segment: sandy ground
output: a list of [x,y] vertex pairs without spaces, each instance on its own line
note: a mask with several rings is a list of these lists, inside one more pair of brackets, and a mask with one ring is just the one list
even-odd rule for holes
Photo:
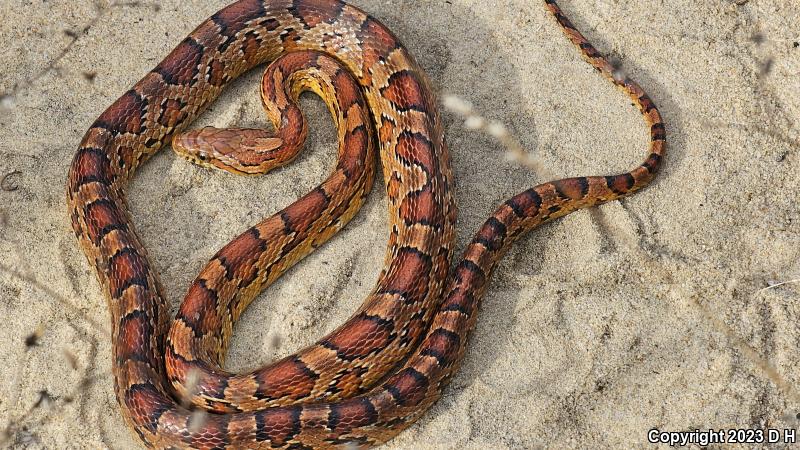
[[[613,235],[585,210],[533,232],[509,253],[491,284],[463,367],[442,398],[420,421],[389,444],[388,448],[473,449],[644,445],[648,429],[797,428],[800,404],[777,386],[723,329],[729,328],[771,366],[789,387],[800,383],[799,283],[761,289],[800,277],[800,217],[797,204],[800,175],[800,5],[794,0],[689,1],[563,0],[564,10],[600,49],[621,60],[625,71],[642,85],[663,111],[671,148],[662,175],[645,193],[602,207],[603,217],[622,231]],[[0,426],[7,430],[0,443],[16,448],[137,448],[139,442],[123,423],[113,393],[106,305],[97,282],[71,232],[64,203],[64,183],[68,164],[85,130],[108,105],[151,68],[193,28],[227,1],[161,1],[158,10],[144,4],[105,8],[97,21],[91,2],[2,0],[0,7],[0,92],[11,93],[0,101],[0,175],[19,170],[7,181],[18,189],[0,192],[0,318]],[[488,117],[502,122],[558,176],[615,173],[641,161],[647,144],[646,126],[628,100],[586,65],[537,1],[423,0],[355,1],[395,31],[432,77],[439,94],[451,93],[467,99]],[[312,129],[307,150],[292,166],[261,178],[242,178],[197,168],[165,150],[144,166],[130,188],[131,212],[174,306],[204,263],[219,247],[255,221],[283,207],[322,180],[333,165],[335,136],[323,104],[311,97],[305,103]],[[387,233],[385,195],[377,184],[367,204],[345,231],[290,272],[251,307],[236,330],[227,366],[235,370],[260,365],[311,343],[344,321],[370,290],[382,264]],[[504,159],[503,149],[491,138],[465,129],[459,116],[444,113],[457,184],[459,249],[500,201],[544,179]],[[237,81],[199,122],[203,124],[256,126],[263,123],[256,87],[259,73]],[[43,331],[35,346],[26,347],[26,336]],[[636,242],[635,252],[621,242]]]

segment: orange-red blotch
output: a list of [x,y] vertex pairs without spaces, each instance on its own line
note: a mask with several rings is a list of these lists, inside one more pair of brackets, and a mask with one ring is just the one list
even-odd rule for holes
[[429,183],[424,189],[409,193],[403,200],[400,206],[400,215],[408,225],[419,223],[439,228],[443,226],[444,219],[441,206],[431,189]]
[[134,249],[127,248],[112,256],[109,264],[108,273],[113,275],[109,280],[110,290],[113,298],[117,298],[130,286],[135,285],[147,287],[147,263],[145,259],[137,253]]
[[346,171],[347,175],[351,177],[358,177],[363,170],[372,161],[365,161],[369,142],[369,137],[364,126],[360,126],[345,135],[344,147],[346,152],[342,157],[338,166]]
[[316,189],[283,210],[281,214],[287,226],[291,231],[303,234],[307,233],[312,223],[319,218],[321,214],[325,209],[329,201],[324,192],[320,189]]
[[283,144],[276,153],[280,153],[278,157],[287,159],[293,157],[302,147],[307,134],[307,124],[303,116],[301,111],[296,104],[290,104],[280,113],[283,115],[281,124],[278,130],[278,136],[283,140]]
[[512,208],[517,216],[522,217],[531,217],[538,213],[540,207],[542,202],[541,196],[533,188],[525,191],[517,195],[506,201],[506,205]]
[[261,240],[256,229],[252,228],[240,235],[218,252],[215,256],[226,269],[226,276],[230,279],[236,278],[240,280],[240,285],[244,286],[250,284],[257,274],[255,263],[264,250],[265,242]]
[[398,138],[396,150],[398,156],[407,163],[420,165],[429,175],[437,174],[437,170],[436,161],[433,149],[432,144],[425,136],[417,133],[404,132]]
[[400,372],[389,380],[386,384],[386,388],[401,406],[416,405],[425,398],[429,382],[426,376],[414,369],[409,367]]
[[299,399],[310,395],[315,385],[315,379],[318,377],[300,361],[293,358],[287,358],[272,365],[263,370],[258,371],[255,375],[258,386],[255,395],[260,398],[265,399],[277,399],[287,397],[293,399]]
[[160,74],[167,83],[175,85],[190,85],[199,70],[199,66],[204,50],[203,46],[198,43],[191,38],[186,38],[152,71]]
[[606,183],[609,189],[618,194],[624,194],[628,192],[635,184],[635,180],[631,174],[626,173],[621,175],[609,176],[606,177]]
[[378,291],[382,293],[395,293],[403,296],[407,302],[411,303],[421,301],[427,295],[430,274],[431,270],[431,262],[430,257],[415,249],[405,247],[398,250],[397,256],[393,259],[390,266],[386,277],[383,281],[383,285]]
[[135,425],[142,427],[152,433],[156,431],[159,419],[164,412],[172,408],[173,403],[157,390],[154,385],[148,383],[133,385],[124,392],[125,397],[124,400],[130,413],[130,417]]
[[198,336],[207,334],[219,329],[220,325],[220,319],[217,313],[217,294],[212,290],[207,288],[204,280],[198,280],[192,284],[182,303],[178,314],[178,318],[182,319]]
[[352,319],[333,333],[325,340],[324,345],[335,350],[340,358],[350,360],[365,357],[386,347],[394,339],[393,322],[363,313],[361,315]]
[[458,287],[448,295],[448,296],[441,306],[439,311],[457,311],[467,316],[471,315],[474,305],[475,305],[474,296],[470,288],[465,288],[464,282],[460,282]]
[[345,4],[338,0],[295,0],[294,3],[296,14],[304,23],[310,27],[314,27],[323,22],[332,23],[338,18]]
[[150,355],[147,351],[150,347],[148,340],[154,331],[145,313],[138,311],[134,311],[121,319],[118,332],[118,344],[116,348],[116,357],[117,361],[122,362],[129,360],[134,360],[146,362],[151,365],[155,364]]
[[92,182],[99,182],[105,185],[110,184],[110,165],[108,157],[103,150],[91,148],[81,148],[76,155],[71,166],[69,179],[71,192],[77,192],[81,185]]
[[256,412],[255,416],[256,422],[256,430],[255,437],[257,441],[269,441],[273,447],[284,446],[295,436],[300,432],[300,416],[302,408],[299,406],[274,408]]
[[486,221],[473,240],[473,242],[479,242],[488,249],[494,251],[498,250],[501,246],[506,235],[507,228],[504,224],[493,217],[492,217]]
[[455,276],[458,281],[458,286],[471,286],[476,290],[483,286],[486,280],[485,272],[473,262],[465,259],[455,268]]
[[579,200],[584,198],[588,193],[589,186],[587,178],[581,177],[579,178],[571,178],[554,181],[553,184],[557,192],[562,198],[570,200]]
[[87,232],[92,242],[98,247],[102,239],[106,234],[113,230],[120,229],[126,229],[126,225],[122,215],[118,210],[115,204],[108,200],[105,199],[94,202],[85,207],[85,222],[87,226]]
[[340,69],[337,72],[332,81],[334,87],[338,105],[341,110],[347,112],[353,104],[363,104],[362,99],[361,92],[358,85],[354,81],[351,76],[347,71]]
[[461,340],[458,334],[448,330],[440,328],[432,332],[423,343],[420,349],[422,355],[433,356],[441,366],[446,367],[453,362],[459,348],[459,344]]
[[215,415],[211,416],[201,416],[203,417],[194,416],[190,418],[189,428],[194,428],[191,420],[198,420],[203,422],[190,434],[190,442],[191,448],[207,450],[227,448],[230,443],[228,428],[231,417],[224,415]]
[[97,127],[104,128],[115,134],[132,133],[140,133],[143,128],[144,118],[147,106],[147,102],[135,90],[130,90],[113,103],[94,123],[92,127]]
[[251,20],[264,17],[263,0],[240,0],[223,9],[217,13],[213,15],[211,19],[221,28],[221,33],[230,38],[246,27]]
[[372,424],[377,418],[377,413],[375,407],[370,403],[368,398],[353,398],[345,400],[340,403],[335,403],[330,406],[328,428],[335,432],[346,433],[355,428]]
[[363,54],[362,70],[364,74],[369,74],[369,70],[379,61],[381,57],[387,57],[391,51],[399,46],[399,42],[390,32],[387,28],[375,20],[370,18],[364,23],[358,36],[361,43]]
[[423,84],[412,71],[402,70],[392,74],[388,81],[388,85],[380,90],[382,95],[392,102],[398,110],[403,111],[413,110],[422,111],[430,111],[430,105],[429,100],[425,94],[426,91]]

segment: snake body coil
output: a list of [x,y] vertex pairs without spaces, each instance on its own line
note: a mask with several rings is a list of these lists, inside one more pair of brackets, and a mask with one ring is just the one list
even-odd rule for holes
[[[535,186],[504,202],[483,225],[450,275],[455,216],[450,162],[435,101],[426,78],[416,62],[386,27],[356,8],[337,0],[239,0],[206,20],[152,71],[108,108],[87,131],[69,171],[67,194],[74,231],[105,290],[112,317],[113,359],[116,393],[125,420],[147,446],[163,448],[360,448],[386,442],[417,419],[439,396],[461,361],[487,281],[500,258],[524,231],[573,211],[625,196],[649,184],[665,151],[665,128],[655,105],[635,82],[614,78],[614,69],[549,0],[544,1],[567,35],[594,67],[626,92],[638,106],[651,129],[651,149],[645,162],[630,172],[615,176],[570,178]],[[279,213],[250,228],[217,253],[193,283],[173,325],[157,277],[136,234],[125,201],[126,184],[139,165],[174,139],[174,147],[193,160],[235,172],[260,173],[288,162],[301,150],[306,125],[295,103],[302,90],[313,90],[325,99],[336,122],[340,140],[339,161],[332,175],[319,187]],[[391,228],[386,265],[373,292],[350,320],[314,345],[255,372],[231,375],[220,368],[232,326],[246,306],[277,277],[343,226],[357,211],[371,184],[374,143],[379,150],[388,198]],[[207,129],[182,133],[234,78],[264,61],[269,63],[261,94],[276,131]],[[207,415],[194,414],[198,407],[212,411]]]

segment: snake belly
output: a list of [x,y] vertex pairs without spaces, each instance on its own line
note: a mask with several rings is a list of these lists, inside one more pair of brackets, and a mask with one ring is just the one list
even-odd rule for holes
[[[563,179],[533,187],[504,202],[480,229],[449,276],[455,216],[450,162],[435,101],[424,73],[388,28],[358,9],[337,0],[240,0],[207,19],[153,70],[100,115],[83,138],[68,175],[67,200],[75,234],[103,286],[112,318],[113,369],[116,394],[124,419],[147,446],[161,448],[365,448],[385,442],[407,427],[437,400],[463,358],[469,332],[474,327],[480,300],[496,263],[521,234],[542,223],[579,209],[627,196],[650,183],[666,149],[664,124],[654,104],[635,82],[617,77],[614,68],[570,23],[553,0],[544,2],[568,37],[594,67],[631,97],[651,129],[651,143],[646,161],[629,172],[617,175]],[[281,380],[293,379],[292,370],[307,375],[311,388],[286,393],[261,391],[257,379],[246,397],[257,400],[254,405],[227,396],[230,385],[221,390],[210,386],[195,402],[220,413],[195,414],[196,407],[177,401],[171,384],[183,382],[169,377],[165,368],[165,352],[181,353],[174,344],[166,345],[170,317],[157,277],[133,226],[126,204],[125,189],[136,168],[175,137],[217,97],[226,84],[254,66],[300,50],[323,53],[337,60],[358,82],[368,105],[380,155],[388,198],[391,228],[385,268],[375,289],[360,310],[334,333],[278,364],[291,363],[287,370],[270,372]],[[221,260],[215,256],[222,277],[236,283],[232,291],[252,291],[233,303],[244,304],[270,281],[262,274],[250,280],[255,260],[236,251]],[[309,233],[308,211],[328,202],[322,194],[313,202],[299,200],[292,214],[281,217],[285,235]],[[227,331],[188,326],[185,333],[217,335],[207,359],[220,364]],[[219,297],[208,295],[196,313],[212,314]],[[263,236],[249,232],[251,239],[241,249],[263,248]],[[362,383],[358,371],[380,366],[374,377]],[[178,319],[190,325],[196,314]],[[238,313],[234,311],[223,321],[232,322]],[[365,346],[363,336],[378,337]]]

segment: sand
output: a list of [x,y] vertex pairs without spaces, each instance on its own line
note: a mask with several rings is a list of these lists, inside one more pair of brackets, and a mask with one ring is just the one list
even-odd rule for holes
[[[385,447],[445,449],[642,446],[651,427],[667,431],[732,428],[797,428],[800,403],[774,379],[796,387],[800,379],[798,283],[763,289],[800,276],[800,215],[797,208],[800,160],[800,6],[795,0],[657,1],[563,0],[563,9],[599,48],[622,62],[622,69],[642,85],[662,110],[671,146],[660,178],[644,193],[600,208],[607,227],[586,210],[532,232],[511,250],[493,279],[461,371],[427,415]],[[0,5],[0,92],[12,93],[0,100],[0,174],[20,171],[6,181],[18,189],[0,192],[0,318],[0,427],[7,430],[0,443],[15,448],[138,448],[138,441],[123,423],[113,393],[106,305],[97,282],[72,233],[63,199],[67,167],[85,130],[99,114],[225,1],[161,1],[157,11],[146,3],[102,8],[99,18],[91,2],[27,2],[4,0]],[[628,100],[585,64],[538,1],[354,1],[392,28],[431,76],[438,95],[453,94],[469,101],[488,118],[500,121],[558,177],[624,171],[643,160],[648,139],[646,126]],[[322,102],[310,97],[304,102],[311,127],[307,151],[290,167],[259,178],[244,178],[201,169],[164,150],[140,171],[130,188],[131,213],[174,307],[207,259],[234,235],[316,186],[333,166],[335,135]],[[237,327],[227,363],[232,370],[255,367],[308,345],[344,321],[370,291],[382,264],[388,234],[385,195],[379,184],[354,222],[260,297]],[[489,136],[466,129],[458,114],[443,113],[457,184],[459,250],[500,201],[545,179],[505,159],[504,148]],[[236,82],[197,124],[258,126],[264,123],[257,94],[257,72]],[[760,367],[743,348],[750,348],[763,360]],[[770,380],[764,363],[779,375]]]

